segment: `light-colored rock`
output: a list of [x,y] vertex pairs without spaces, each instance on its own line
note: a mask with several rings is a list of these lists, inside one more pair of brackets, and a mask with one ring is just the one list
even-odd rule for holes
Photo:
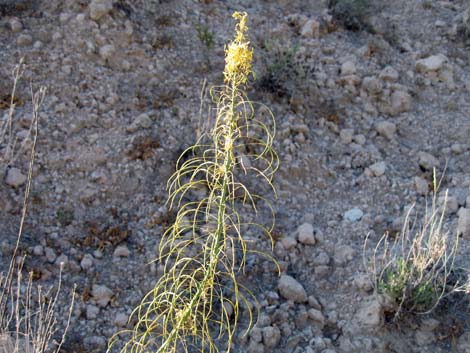
[[379,77],[381,79],[384,81],[393,82],[397,82],[399,78],[399,74],[393,67],[389,66],[387,66],[380,72]]
[[354,134],[354,130],[352,129],[342,129],[340,132],[340,138],[341,142],[345,144],[349,144],[352,142]]
[[385,162],[381,161],[382,162],[379,162],[372,164],[369,168],[371,172],[372,176],[379,177],[385,174],[386,166]]
[[323,329],[325,322],[326,321],[324,316],[321,311],[313,308],[312,308],[308,310],[308,318],[313,321],[320,326],[320,329]]
[[88,304],[86,307],[86,317],[88,320],[92,320],[97,318],[99,314],[100,310],[96,305]]
[[308,223],[303,223],[303,224],[299,226],[297,230],[298,234],[298,239],[300,243],[307,245],[314,245],[316,241],[314,234],[314,229],[312,224]]
[[26,183],[27,179],[27,177],[17,168],[10,168],[7,172],[5,183],[8,185],[16,188]]
[[375,129],[381,136],[382,136],[390,140],[394,140],[393,139],[397,130],[396,124],[393,123],[388,121],[380,121],[374,125]]
[[397,90],[392,93],[390,102],[391,106],[390,114],[392,115],[396,115],[409,111],[411,108],[411,101],[412,103],[411,95],[405,91]]
[[419,330],[415,332],[415,339],[416,343],[420,346],[424,346],[429,345],[435,342],[436,341],[436,337],[434,333],[430,331],[427,331]]
[[54,263],[57,257],[56,253],[55,252],[52,248],[48,247],[47,247],[43,250],[45,250],[45,254],[46,258],[49,263]]
[[44,249],[42,245],[37,245],[35,246],[34,246],[33,250],[33,254],[36,256],[43,256],[44,252]]
[[353,142],[354,142],[360,145],[364,145],[366,141],[366,137],[363,135],[362,134],[358,134],[353,137]]
[[350,75],[352,75],[356,73],[356,66],[354,62],[350,61],[347,61],[343,63],[341,67],[341,75],[345,76]]
[[363,211],[356,207],[347,211],[344,215],[344,219],[349,221],[351,222],[355,222],[361,220],[363,216]]
[[292,277],[288,275],[282,275],[278,283],[278,288],[281,296],[288,300],[291,300],[295,302],[302,303],[307,301],[307,295],[305,290],[301,284],[296,280]]
[[440,207],[444,210],[446,214],[453,214],[457,212],[459,208],[459,206],[457,198],[453,196],[447,196],[443,195],[438,198],[438,203]]
[[444,64],[448,61],[447,57],[441,54],[437,54],[439,55],[433,55],[429,57],[422,59],[418,60],[416,63],[416,68],[418,72],[424,73],[428,73],[428,72],[440,70]]
[[461,208],[458,212],[458,219],[457,234],[467,239],[470,239],[470,208]]
[[114,323],[116,326],[121,328],[126,326],[128,321],[128,315],[124,313],[117,313],[114,319]]
[[319,38],[320,34],[320,23],[313,19],[309,19],[311,20],[306,21],[302,27],[300,31],[300,35],[303,37],[310,38]]
[[417,193],[421,195],[426,195],[429,191],[429,186],[428,181],[420,177],[414,177],[414,183]]
[[130,132],[134,132],[138,130],[140,128],[149,128],[151,127],[153,123],[151,118],[150,118],[149,114],[145,113],[141,113],[143,114],[138,115],[132,123],[127,127],[127,131]]
[[373,285],[370,276],[369,276],[365,274],[360,274],[356,276],[355,276],[353,280],[353,285],[358,289],[364,292],[369,292],[373,289]]
[[105,60],[109,60],[115,55],[116,49],[115,51],[115,46],[112,44],[107,44],[103,46],[99,49],[99,51],[100,57]]
[[356,253],[356,252],[351,246],[347,245],[339,245],[335,247],[334,258],[334,260],[335,264],[339,265],[343,265],[347,263],[353,259]]
[[130,255],[130,251],[126,245],[121,245],[117,246],[113,254],[113,257],[127,257]]
[[263,342],[266,348],[271,349],[275,347],[279,344],[281,337],[281,333],[279,328],[274,326],[267,326],[262,329]]
[[418,160],[419,166],[425,170],[432,170],[440,165],[438,159],[429,153],[421,151],[419,152],[418,153]]
[[12,32],[21,32],[23,29],[23,25],[21,21],[18,18],[14,17],[9,20],[8,24]]
[[101,307],[106,307],[109,302],[114,294],[113,291],[104,285],[100,285],[94,284],[92,287],[92,296],[96,303]]
[[55,261],[55,264],[60,267],[61,266],[65,267],[64,268],[68,266],[69,262],[68,256],[64,254],[60,254]]
[[31,35],[27,34],[20,34],[17,39],[17,45],[20,46],[25,47],[23,46],[28,46],[32,45],[33,41],[33,37]]
[[281,239],[281,243],[286,250],[290,250],[296,246],[297,244],[297,240],[295,237],[291,237],[289,236]]
[[94,20],[98,20],[102,17],[107,14],[111,11],[113,7],[112,0],[93,0],[89,6],[90,14],[90,18]]
[[93,266],[94,261],[93,260],[93,256],[89,254],[85,254],[82,259],[80,263],[80,267],[85,271],[86,271],[90,270]]
[[375,331],[383,325],[384,321],[384,313],[383,308],[375,296],[370,298],[364,303],[361,306],[354,316],[354,322],[358,329],[361,330]]
[[370,76],[363,78],[362,84],[362,88],[367,92],[370,94],[375,95],[381,92],[383,87],[382,82],[375,77],[371,76]]

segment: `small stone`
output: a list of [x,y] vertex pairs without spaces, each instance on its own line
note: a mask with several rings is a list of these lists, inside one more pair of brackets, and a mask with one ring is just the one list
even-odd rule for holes
[[308,245],[314,245],[316,241],[315,237],[314,236],[314,229],[311,223],[304,223],[298,227],[298,239],[300,243]]
[[414,182],[417,193],[421,195],[426,195],[429,191],[429,186],[427,180],[424,179],[420,177],[414,177]]
[[364,145],[366,141],[366,137],[364,135],[360,134],[353,136],[353,141],[358,144],[360,145]]
[[345,144],[349,144],[352,142],[354,134],[354,130],[352,129],[342,129],[340,132],[340,138],[341,142]]
[[362,82],[362,88],[370,94],[374,95],[380,93],[382,90],[382,82],[377,79],[376,77],[370,77],[365,77]]
[[412,99],[411,101],[411,96],[408,92],[397,90],[399,91],[394,91],[391,96],[391,109],[390,111],[391,115],[397,115],[410,110]]
[[437,158],[430,154],[426,152],[422,151],[418,152],[418,159],[419,166],[425,170],[432,170],[437,167],[439,166],[439,162]]
[[44,249],[42,245],[37,245],[35,246],[34,246],[33,250],[33,254],[36,256],[42,256],[44,253]]
[[278,288],[281,296],[288,300],[291,300],[295,302],[302,303],[307,301],[307,295],[302,285],[296,280],[292,277],[288,275],[282,275],[278,283]]
[[286,250],[290,250],[296,246],[297,244],[297,239],[293,237],[286,237],[281,239],[281,242],[283,246]]
[[130,254],[130,252],[126,245],[121,245],[117,246],[113,254],[113,257],[128,257]]
[[88,320],[92,320],[97,318],[99,314],[100,310],[97,306],[90,304],[89,303],[86,307],[86,316]]
[[313,308],[312,308],[308,310],[308,315],[309,319],[310,319],[319,325],[322,330],[325,324],[325,318],[321,311]]
[[439,55],[434,55],[417,61],[416,64],[416,68],[418,72],[427,73],[433,71],[437,71],[441,69],[444,63],[448,61],[447,57],[441,54],[437,54]]
[[264,346],[263,344],[259,342],[255,342],[255,341],[250,339],[250,341],[247,348],[247,352],[250,353],[265,353]]
[[147,113],[143,113],[139,115],[138,115],[134,121],[127,127],[127,131],[130,132],[134,132],[138,130],[140,128],[149,128],[151,127],[153,123],[151,118],[150,117]]
[[321,306],[317,299],[313,296],[309,296],[308,298],[308,302],[309,306],[315,309],[321,310]]
[[342,64],[341,69],[341,75],[345,76],[350,75],[352,75],[356,73],[356,67],[354,62],[350,61],[346,61],[346,62]]
[[92,287],[92,296],[96,303],[101,307],[106,307],[106,306],[110,301],[113,295],[114,295],[113,291],[104,285],[98,285],[94,284]]
[[11,18],[8,24],[12,32],[21,32],[23,29],[23,25],[21,21],[18,18],[14,17],[15,18]]
[[93,0],[89,6],[90,14],[90,18],[94,20],[98,20],[112,10],[113,6],[112,0]]
[[379,77],[379,78],[383,80],[383,81],[394,82],[398,81],[399,77],[399,75],[397,71],[392,67],[391,66],[387,66],[380,72]]
[[55,264],[58,266],[62,266],[66,267],[68,265],[69,261],[69,260],[67,256],[68,255],[62,254],[60,256],[59,255],[55,261]]
[[374,331],[381,327],[384,321],[384,312],[382,306],[376,298],[372,298],[365,302],[356,313],[355,316],[354,321],[358,328],[361,330],[365,329]]
[[27,177],[17,168],[10,168],[7,172],[5,183],[8,185],[16,188],[26,183],[27,179]]
[[107,44],[107,45],[102,46],[99,50],[100,57],[105,60],[108,60],[112,58],[115,54],[115,49],[114,45],[110,44]]
[[313,19],[309,19],[311,20],[306,21],[304,25],[302,27],[300,31],[300,35],[303,37],[312,38],[319,38],[320,34],[320,23]]
[[263,342],[266,348],[271,349],[275,347],[279,344],[281,337],[281,333],[279,328],[274,326],[267,326],[269,327],[264,327],[262,330]]
[[334,258],[334,260],[335,264],[339,265],[343,265],[352,260],[357,252],[350,246],[348,245],[339,245],[335,247]]
[[379,162],[372,164],[369,168],[373,176],[378,177],[384,175],[386,169],[386,165],[385,162],[381,161],[383,162]]
[[429,331],[418,330],[415,334],[415,338],[416,342],[419,346],[425,346],[433,343],[436,341],[436,337],[434,333]]
[[128,319],[128,315],[127,315],[124,313],[117,313],[114,320],[114,324],[118,327],[124,327],[127,325]]
[[101,352],[105,351],[105,346],[106,348],[107,341],[104,337],[100,336],[86,336],[83,340],[83,344],[86,350],[84,351],[89,352]]
[[27,34],[20,34],[17,39],[17,45],[20,46],[28,46],[32,45],[33,41],[33,39],[31,35]]
[[46,247],[45,250],[45,254],[46,258],[49,263],[54,263],[57,257],[55,252],[52,248]]
[[459,208],[459,206],[457,198],[453,196],[446,196],[444,195],[440,197],[439,196],[438,203],[442,208],[445,212],[447,214],[453,214],[457,212]]
[[458,213],[458,221],[457,232],[458,236],[461,236],[467,239],[470,239],[470,208],[460,208],[459,212]]
[[85,271],[86,271],[90,270],[93,266],[93,256],[89,254],[85,254],[82,259],[80,263],[80,267]]
[[347,211],[344,215],[344,219],[349,221],[352,222],[360,221],[362,218],[364,213],[363,212],[363,211],[358,208],[354,208],[352,209]]
[[388,139],[389,140],[393,140],[394,137],[397,130],[397,128],[395,124],[391,122],[385,121],[381,121],[376,124],[375,125],[375,129],[379,134],[380,135]]
[[371,280],[369,276],[365,274],[358,274],[353,280],[353,285],[358,289],[364,292],[369,292],[373,289],[373,285]]

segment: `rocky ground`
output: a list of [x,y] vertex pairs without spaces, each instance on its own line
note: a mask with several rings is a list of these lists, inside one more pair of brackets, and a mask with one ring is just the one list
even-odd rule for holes
[[[277,221],[274,254],[284,272],[279,278],[272,263],[254,260],[247,281],[261,303],[261,317],[248,337],[238,337],[234,352],[323,352],[470,352],[470,324],[468,306],[463,297],[431,315],[414,317],[391,324],[375,295],[363,264],[364,240],[374,245],[385,231],[399,231],[408,206],[416,202],[420,209],[429,195],[433,168],[444,175],[440,193],[449,190],[445,228],[461,235],[459,265],[470,269],[470,46],[469,4],[465,1],[398,0],[391,2],[374,1],[374,7],[352,25],[339,15],[332,16],[325,1],[117,0],[48,0],[22,1],[0,0],[0,116],[6,117],[12,82],[11,71],[23,56],[27,67],[19,88],[14,131],[20,142],[31,121],[30,87],[47,86],[47,96],[40,110],[39,134],[31,200],[21,247],[28,255],[25,268],[35,271],[38,284],[49,285],[56,282],[61,261],[66,265],[62,276],[66,295],[75,282],[78,296],[63,352],[105,352],[108,338],[127,325],[128,316],[157,278],[158,266],[147,264],[156,257],[159,238],[173,217],[166,207],[166,183],[181,152],[196,140],[201,124],[201,90],[206,79],[208,85],[222,83],[224,47],[233,34],[232,11],[247,11],[257,76],[248,93],[251,98],[263,102],[273,110],[279,130],[274,144],[282,162],[274,181],[280,198],[273,201]],[[2,165],[4,178],[0,185],[1,265],[6,266],[15,241],[28,165],[26,153],[8,165]],[[66,311],[67,299],[64,295],[61,311]],[[270,245],[259,238],[260,247]]]

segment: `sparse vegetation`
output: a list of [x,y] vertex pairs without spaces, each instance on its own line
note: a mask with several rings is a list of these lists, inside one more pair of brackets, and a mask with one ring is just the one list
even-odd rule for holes
[[431,205],[427,205],[421,224],[410,221],[414,210],[414,206],[408,210],[401,233],[394,239],[387,233],[382,237],[374,250],[371,264],[367,265],[371,271],[376,292],[385,295],[392,305],[395,319],[406,313],[428,313],[434,310],[444,298],[458,291],[467,290],[469,283],[467,278],[455,278],[455,263],[458,247],[458,235],[452,235],[443,229],[447,194],[443,205],[438,205],[436,193],[439,188],[434,176],[434,194]]

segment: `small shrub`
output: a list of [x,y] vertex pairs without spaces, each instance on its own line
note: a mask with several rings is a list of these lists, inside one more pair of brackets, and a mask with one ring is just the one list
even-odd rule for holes
[[410,221],[413,207],[407,213],[401,233],[393,239],[387,233],[382,237],[373,251],[372,261],[368,266],[373,278],[374,287],[376,292],[386,296],[390,301],[395,319],[404,313],[428,313],[434,310],[444,298],[458,291],[468,289],[468,280],[456,277],[455,261],[458,248],[458,236],[444,231],[443,224],[445,213],[445,206],[438,206],[436,197],[438,186],[434,177],[434,194],[431,204],[426,209],[421,225],[416,225]]
[[372,13],[372,0],[329,0],[328,7],[334,19],[348,30],[356,31],[365,29],[369,27],[368,20],[369,17]]

